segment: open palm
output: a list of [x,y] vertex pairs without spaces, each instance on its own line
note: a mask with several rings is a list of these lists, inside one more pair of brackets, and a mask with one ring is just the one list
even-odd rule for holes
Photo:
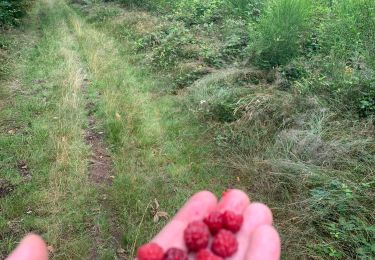
[[[202,219],[212,211],[218,210],[222,212],[228,210],[232,211],[238,214],[243,214],[244,218],[244,222],[242,228],[237,234],[238,245],[238,250],[229,260],[275,260],[280,258],[280,241],[278,233],[272,226],[272,214],[269,208],[263,204],[259,203],[251,203],[247,195],[242,191],[233,189],[226,192],[219,202],[213,194],[207,191],[202,191],[192,196],[189,200],[179,211],[176,215],[162,230],[152,241],[158,244],[165,250],[172,247],[186,249],[183,239],[183,232],[187,225],[192,221]],[[28,235],[21,243],[17,249],[9,256],[8,260],[44,260],[48,259],[48,254],[46,246],[42,239],[35,235]]]

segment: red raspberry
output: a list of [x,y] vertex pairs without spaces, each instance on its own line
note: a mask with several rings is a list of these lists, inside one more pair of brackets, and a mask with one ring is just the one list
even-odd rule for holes
[[210,234],[209,230],[207,226],[204,222],[200,221],[192,221],[187,227],[184,232],[184,237],[185,243],[187,247],[190,251],[197,251],[201,249],[206,248],[208,244]]
[[212,235],[215,235],[223,226],[223,217],[221,213],[216,211],[213,211],[215,212],[211,212],[204,220],[204,223],[207,224],[207,225],[210,230]]
[[158,244],[154,243],[147,243],[149,244],[145,244],[138,248],[137,255],[137,259],[140,260],[163,260],[164,254],[163,250]]
[[197,254],[195,259],[198,260],[223,260],[223,258],[222,258],[218,256],[217,256],[208,250],[207,249],[204,249],[200,250]]
[[235,233],[240,230],[241,227],[243,222],[243,216],[235,213],[231,211],[225,211],[223,214],[223,227],[226,229],[231,231]]
[[164,260],[188,260],[188,254],[184,251],[178,248],[172,248],[168,249],[164,256]]
[[229,231],[225,230],[220,230],[218,234],[214,237],[211,247],[212,251],[216,254],[222,257],[228,257],[232,255],[237,251],[238,247],[238,243],[233,233]]

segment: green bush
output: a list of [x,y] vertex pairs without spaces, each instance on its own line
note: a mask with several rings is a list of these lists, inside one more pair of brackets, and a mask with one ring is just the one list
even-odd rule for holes
[[302,40],[310,21],[309,22],[310,12],[310,0],[271,0],[267,5],[265,12],[261,17],[259,23],[255,26],[256,39],[253,47],[261,65],[268,67],[285,64],[299,54]]
[[375,115],[375,80],[374,76],[375,68],[375,2],[371,0],[345,0],[335,3],[332,7],[332,11],[326,22],[322,24],[320,39],[321,53],[330,57],[326,62],[332,65],[330,70],[334,75],[334,81],[331,87],[336,98],[353,107],[358,110],[360,115],[364,117]]
[[180,19],[184,21],[185,23],[189,25],[215,22],[223,17],[225,13],[224,8],[224,0],[210,0],[206,1],[196,0],[183,0],[176,4],[176,11],[175,15]]
[[314,46],[313,51],[310,47],[306,49],[302,57],[296,64],[300,67],[304,67],[304,73],[296,85],[302,91],[307,90],[309,93],[318,94],[330,104],[343,111],[356,113],[361,117],[375,117],[375,65],[374,61],[375,57],[375,2],[370,0],[362,0],[358,1],[346,0],[335,2],[331,5],[326,5],[322,4],[314,9],[316,19],[313,37]]
[[0,26],[18,25],[20,22],[20,20],[26,13],[33,1],[25,0],[0,0]]
[[258,20],[263,9],[264,5],[266,1],[262,0],[229,0],[225,2],[227,2],[227,6],[235,16],[240,17],[243,19],[248,20],[246,19],[251,18],[254,20]]
[[375,252],[375,250],[370,241],[375,238],[375,229],[371,225],[371,217],[366,218],[365,216],[371,216],[370,209],[366,206],[371,205],[370,193],[373,188],[373,183],[345,183],[335,179],[324,185],[317,187],[311,190],[311,199],[312,203],[308,210],[314,217],[312,223],[316,228],[320,232],[335,242],[328,246],[328,247],[322,243],[315,245],[311,245],[311,250],[320,252],[335,258],[353,258],[369,259]]
[[373,62],[375,55],[375,1],[369,0],[341,0],[343,1],[338,1],[331,7],[331,11],[329,16],[322,26],[319,39],[322,47],[322,52],[328,55],[331,55],[338,59],[344,60],[351,66],[360,65],[352,63],[358,62],[362,59],[368,61],[369,63]]
[[126,5],[126,6],[135,7],[146,8],[144,9],[163,11],[164,13],[170,11],[173,9],[176,3],[172,0],[158,0],[154,1],[146,0],[117,0],[117,2],[119,2]]
[[196,56],[199,53],[193,49],[189,49],[189,46],[193,46],[195,42],[190,30],[186,28],[184,24],[180,22],[176,22],[167,26],[169,27],[162,26],[156,31],[152,33],[146,35],[140,39],[137,43],[137,47],[138,51],[143,50],[152,49],[152,53],[150,56],[151,60],[151,64],[157,67],[158,69],[163,68],[170,68],[180,61],[192,58]]

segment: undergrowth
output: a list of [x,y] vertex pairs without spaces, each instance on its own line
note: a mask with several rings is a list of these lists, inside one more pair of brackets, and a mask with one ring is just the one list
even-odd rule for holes
[[18,25],[21,23],[21,19],[25,16],[27,12],[32,5],[34,1],[26,0],[1,0],[0,3],[0,28],[5,26]]
[[[374,125],[374,65],[373,60],[374,20],[374,3],[368,0],[355,1],[349,0],[334,2],[330,1],[288,0],[256,1],[185,1],[177,1],[165,8],[165,1],[142,1],[150,13],[134,22],[140,10],[124,11],[104,23],[94,21],[97,26],[113,32],[115,38],[120,29],[135,38],[131,46],[136,54],[134,61],[167,78],[172,86],[155,91],[182,95],[187,111],[214,128],[217,133],[212,140],[230,175],[238,176],[240,182],[227,184],[247,190],[252,198],[266,202],[272,207],[283,242],[283,253],[286,258],[304,257],[345,259],[350,258],[369,258],[375,253],[372,243],[374,239],[374,217],[371,210],[374,184],[375,150],[373,137]],[[146,17],[154,19],[156,14],[164,14],[150,25],[147,32],[140,30]],[[99,9],[109,6],[100,4]]]

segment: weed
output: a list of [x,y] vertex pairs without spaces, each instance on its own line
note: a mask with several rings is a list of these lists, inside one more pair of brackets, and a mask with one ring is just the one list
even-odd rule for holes
[[256,39],[253,47],[259,58],[259,62],[264,66],[271,67],[277,65],[285,64],[292,58],[298,55],[305,30],[308,28],[309,24],[310,11],[311,9],[309,0],[279,0],[277,1],[269,1],[265,10],[265,11],[261,17],[258,25],[256,25]]
[[245,20],[248,20],[250,16],[250,18],[255,21],[259,20],[262,10],[263,12],[264,4],[268,1],[256,0],[229,0],[227,4],[226,4],[235,15],[236,18],[240,17],[241,18]]
[[176,11],[175,16],[179,19],[183,20],[186,24],[190,26],[196,24],[200,24],[205,23],[209,24],[217,21],[223,17],[224,11],[223,7],[224,1],[222,0],[211,0],[207,1],[191,0],[183,0],[178,2],[176,6]]

